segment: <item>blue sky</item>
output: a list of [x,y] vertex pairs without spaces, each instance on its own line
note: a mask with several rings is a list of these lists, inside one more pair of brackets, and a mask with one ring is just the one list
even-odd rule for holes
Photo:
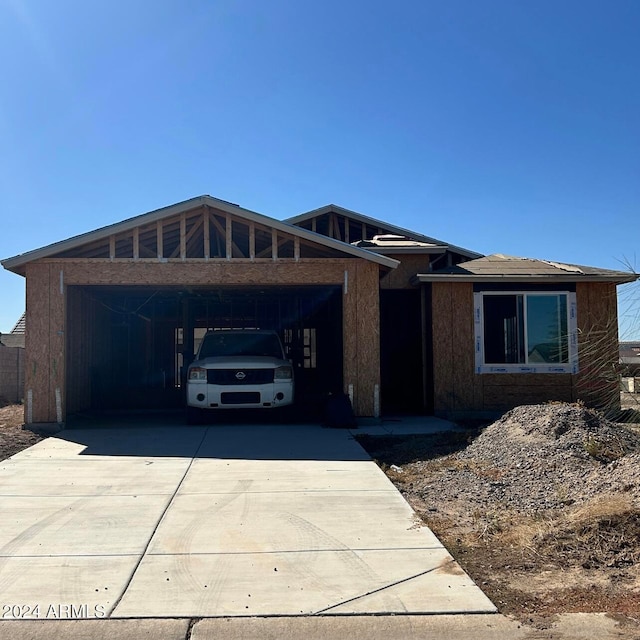
[[[4,60],[0,94],[0,258],[5,258],[163,206],[206,193],[281,219],[331,202],[484,253],[496,252],[614,268],[626,259],[640,269],[640,123],[640,1],[542,0],[423,1],[185,0],[0,0],[0,59]],[[0,331],[9,331],[24,308],[24,279],[0,269]],[[639,288],[620,292],[640,304]],[[622,335],[632,337],[627,320]]]

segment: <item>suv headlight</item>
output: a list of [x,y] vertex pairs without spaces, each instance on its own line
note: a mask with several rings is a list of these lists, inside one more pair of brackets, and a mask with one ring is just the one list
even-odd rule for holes
[[274,376],[274,380],[292,380],[293,374],[292,367],[288,366],[280,366],[275,369]]
[[207,381],[207,373],[205,368],[199,367],[191,367],[189,371],[188,377],[189,381]]

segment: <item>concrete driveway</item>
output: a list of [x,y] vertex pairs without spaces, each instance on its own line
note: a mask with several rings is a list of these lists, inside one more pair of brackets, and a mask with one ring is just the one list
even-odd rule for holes
[[427,527],[422,526],[407,503],[347,431],[326,429],[311,425],[210,426],[206,427],[116,428],[66,431],[0,463],[0,602],[3,618],[185,617],[494,612],[494,606],[461,569]]

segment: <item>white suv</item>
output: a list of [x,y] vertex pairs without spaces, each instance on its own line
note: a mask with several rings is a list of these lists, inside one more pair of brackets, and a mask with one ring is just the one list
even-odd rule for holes
[[198,422],[204,409],[272,408],[292,405],[294,396],[293,366],[285,357],[281,341],[275,331],[257,330],[219,330],[207,332],[202,341],[195,361],[189,366],[187,380],[187,419],[189,423]]

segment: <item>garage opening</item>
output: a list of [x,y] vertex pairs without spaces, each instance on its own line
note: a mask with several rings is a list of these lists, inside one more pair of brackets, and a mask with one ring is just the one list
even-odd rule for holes
[[334,286],[278,287],[159,288],[140,286],[76,286],[68,288],[67,311],[67,412],[93,411],[177,409],[183,407],[187,367],[194,359],[206,330],[227,329],[268,329],[278,331],[295,371],[296,407],[305,409],[308,416],[318,414],[328,393],[342,390],[342,288]]

